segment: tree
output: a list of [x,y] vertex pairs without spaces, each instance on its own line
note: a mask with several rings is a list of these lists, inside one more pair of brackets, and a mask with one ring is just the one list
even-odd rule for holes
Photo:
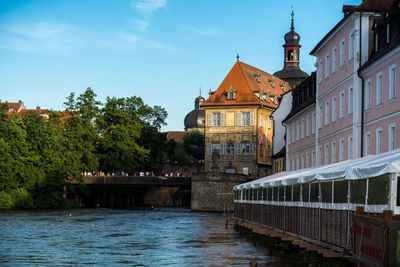
[[25,115],[23,120],[26,127],[27,137],[27,143],[35,161],[35,167],[37,176],[34,193],[33,194],[36,206],[48,208],[62,206],[64,200],[63,197],[63,191],[71,166],[66,165],[64,158],[66,154],[61,153],[62,149],[62,140],[61,131],[59,131],[57,120],[52,119],[50,120],[43,118],[39,113],[32,112]]
[[107,98],[102,113],[102,117],[100,121],[102,137],[103,137],[101,149],[102,158],[101,161],[101,168],[108,172],[115,172],[122,171],[131,173],[143,167],[149,156],[149,151],[139,144],[137,141],[141,134],[142,127],[142,123],[139,118],[137,107],[133,101],[138,102],[137,101],[142,99],[134,98],[114,98]]
[[184,143],[183,144],[186,153],[198,161],[204,159],[205,147],[205,143],[204,134],[203,134],[198,131],[192,131],[187,133],[186,133],[183,138]]
[[96,95],[92,89],[88,87],[85,92],[80,95],[75,100],[75,94],[71,93],[67,98],[67,101],[63,103],[68,111],[72,112],[72,116],[67,121],[65,127],[66,132],[65,137],[72,144],[64,144],[68,147],[76,149],[77,154],[82,165],[82,172],[88,171],[89,172],[97,171],[99,164],[99,158],[96,152],[98,147],[99,139],[98,118],[99,120],[101,102],[96,99]]

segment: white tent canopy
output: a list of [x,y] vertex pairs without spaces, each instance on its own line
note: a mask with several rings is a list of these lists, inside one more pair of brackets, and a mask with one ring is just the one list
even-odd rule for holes
[[246,188],[272,187],[307,183],[316,180],[323,181],[343,179],[353,180],[370,178],[392,173],[400,173],[400,148],[392,151],[376,155],[350,160],[328,165],[299,170],[288,172],[282,172],[235,186],[234,190]]

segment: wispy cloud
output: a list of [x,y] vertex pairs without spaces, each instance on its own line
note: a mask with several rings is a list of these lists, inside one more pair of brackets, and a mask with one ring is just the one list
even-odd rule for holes
[[138,43],[140,40],[140,39],[137,35],[124,32],[120,32],[118,35],[119,39],[124,43],[130,45]]
[[188,26],[184,26],[182,27],[181,27],[183,31],[189,32],[197,35],[204,36],[219,36],[223,34],[224,33],[220,30],[216,28],[211,26],[209,27],[198,27]]
[[134,9],[146,17],[150,16],[152,13],[162,8],[167,4],[167,0],[134,0],[130,2],[130,7]]
[[150,21],[153,13],[167,5],[167,0],[132,0],[130,3],[130,7],[136,11],[138,12],[141,17],[140,19],[135,19],[133,27],[136,32],[137,31],[142,32],[146,30],[150,25]]
[[33,23],[26,23],[22,24],[12,25],[8,27],[2,27],[1,29],[6,31],[20,35],[37,39],[41,39],[56,38],[62,35],[72,31],[76,29],[76,27],[72,25],[62,24],[58,24],[42,22],[37,22]]
[[142,19],[138,19],[133,22],[133,26],[136,31],[142,32],[144,31],[149,27],[150,23],[148,20]]
[[[77,52],[98,50],[101,51],[128,51],[140,47],[162,50],[171,50],[172,48],[167,44],[153,40],[147,40],[138,34],[128,31],[115,30],[107,31],[79,28],[73,25],[48,22],[18,22],[18,23],[0,26],[0,49],[19,51],[30,53],[46,55],[67,56]],[[147,26],[144,21],[141,26],[143,31]]]
[[1,25],[0,30],[0,48],[28,52],[32,53],[65,55],[71,51],[71,44],[77,40],[74,36],[77,32],[77,28],[73,25],[56,23],[42,22],[22,22],[17,24],[7,25]]

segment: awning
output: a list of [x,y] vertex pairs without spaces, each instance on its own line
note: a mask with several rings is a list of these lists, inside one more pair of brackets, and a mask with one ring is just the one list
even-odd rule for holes
[[234,187],[235,190],[243,188],[271,187],[291,185],[299,183],[300,184],[311,182],[315,180],[322,181],[329,181],[343,179],[355,180],[356,179],[363,179],[380,176],[391,173],[400,173],[400,148],[392,151],[376,155],[368,156],[352,160],[343,161],[338,163],[288,172],[282,172],[238,185]]

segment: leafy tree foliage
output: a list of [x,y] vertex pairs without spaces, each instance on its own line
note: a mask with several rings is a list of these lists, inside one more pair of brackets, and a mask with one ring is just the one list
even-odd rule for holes
[[73,178],[82,182],[82,173],[100,171],[112,173],[121,172],[133,173],[150,167],[151,163],[161,161],[160,156],[167,147],[165,134],[159,132],[164,123],[168,113],[160,106],[147,106],[140,97],[116,98],[107,98],[104,105],[96,99],[96,94],[91,88],[87,88],[84,93],[76,97],[74,93],[69,94],[64,104],[67,109],[63,112],[52,112],[48,119],[35,112],[29,113],[22,118],[17,114],[10,114],[6,105],[0,103],[0,209],[21,208],[51,208],[65,206],[65,189],[67,180]]
[[204,159],[204,155],[205,151],[204,145],[205,143],[204,134],[203,134],[196,130],[197,131],[192,131],[185,134],[183,138],[184,143],[183,144],[186,153],[192,157],[193,159],[198,161]]

